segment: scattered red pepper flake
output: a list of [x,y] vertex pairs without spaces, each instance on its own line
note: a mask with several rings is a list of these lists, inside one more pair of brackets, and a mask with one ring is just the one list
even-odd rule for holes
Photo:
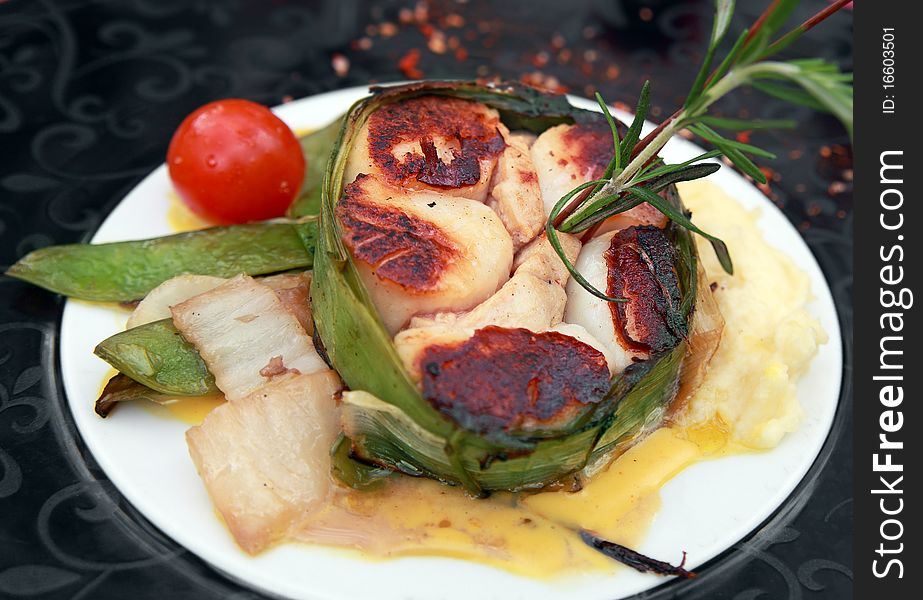
[[839,181],[835,181],[830,183],[828,187],[828,195],[836,195],[842,193],[847,190],[847,185],[843,182]]
[[427,45],[428,49],[435,54],[444,54],[448,50],[444,33],[440,30],[435,30],[429,39]]
[[560,93],[564,93],[568,91],[567,87],[561,84],[557,78],[539,71],[532,71],[534,72],[524,74],[520,77],[520,81],[524,84],[534,87],[538,89]]
[[413,14],[413,19],[418,23],[426,22],[429,18],[429,7],[427,2],[423,1],[417,3],[414,9]]
[[416,48],[413,48],[406,53],[398,62],[398,67],[404,76],[410,79],[421,79],[424,77],[424,73],[417,67],[421,56],[420,50]]
[[397,34],[398,30],[397,26],[393,23],[389,22],[384,22],[379,25],[379,30],[381,37],[388,38],[392,37]]
[[336,75],[341,78],[345,77],[348,73],[350,68],[350,61],[346,56],[340,53],[334,53],[331,59],[331,65]]
[[443,23],[447,27],[456,28],[460,28],[464,26],[466,22],[463,16],[456,13],[450,13],[444,17]]
[[645,22],[650,22],[653,18],[653,11],[648,7],[644,7],[640,9],[639,14],[640,19]]

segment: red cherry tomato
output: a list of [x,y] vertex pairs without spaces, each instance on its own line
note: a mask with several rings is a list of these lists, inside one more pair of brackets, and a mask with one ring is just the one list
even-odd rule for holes
[[305,162],[298,140],[289,128],[266,107],[246,100],[228,99],[210,103],[196,110],[185,119],[174,134],[168,149],[167,160],[170,177],[179,196],[192,211],[204,218],[218,224],[242,223],[282,216],[299,191],[304,176]]

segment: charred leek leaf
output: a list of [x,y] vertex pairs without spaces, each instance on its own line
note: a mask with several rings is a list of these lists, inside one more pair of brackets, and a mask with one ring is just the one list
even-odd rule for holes
[[[646,427],[658,422],[675,393],[684,349],[683,344],[650,359],[613,380],[605,400],[587,406],[566,422],[544,430],[507,431],[476,434],[447,419],[420,395],[400,360],[352,260],[343,243],[341,227],[333,212],[344,188],[343,173],[355,136],[372,113],[385,104],[423,94],[445,95],[479,101],[498,110],[504,123],[512,129],[525,128],[538,133],[556,124],[603,118],[601,114],[572,108],[563,97],[545,95],[513,85],[490,87],[464,82],[428,82],[384,89],[353,106],[347,114],[324,180],[319,233],[312,285],[312,300],[316,327],[331,362],[349,387],[342,400],[344,431],[349,439],[349,455],[340,446],[334,462],[354,459],[416,476],[426,476],[465,486],[472,493],[540,487],[585,468],[590,460],[608,456]],[[677,249],[682,312],[688,322],[694,309],[696,254],[688,231],[672,223],[665,232]],[[675,193],[669,196],[672,210],[683,210]],[[351,465],[340,465],[334,472],[348,470]]]
[[189,397],[162,393],[149,388],[120,373],[110,378],[95,404],[95,412],[101,417],[106,418],[119,403],[134,401],[151,402],[161,405],[170,404]]
[[185,340],[174,326],[171,319],[164,319],[121,332],[104,340],[95,348],[94,353],[127,377],[157,392],[178,396],[201,396],[218,393],[214,378],[194,347]]
[[77,244],[47,247],[32,252],[13,265],[6,274],[63,295],[90,301],[128,302],[143,298],[150,290],[168,279],[186,273],[229,277],[242,273],[257,275],[311,267],[314,258],[308,247],[316,236],[317,224],[313,218],[296,223],[268,222],[213,228],[147,240],[100,244]]

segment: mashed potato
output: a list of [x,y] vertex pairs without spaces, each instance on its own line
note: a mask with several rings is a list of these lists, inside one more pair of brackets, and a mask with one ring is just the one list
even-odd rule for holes
[[695,224],[726,241],[734,263],[735,273],[732,277],[722,270],[708,241],[696,235],[704,266],[708,274],[705,284],[717,283],[714,294],[726,323],[723,338],[700,388],[679,418],[680,425],[690,426],[719,419],[729,428],[732,441],[754,448],[764,449],[776,446],[785,434],[795,430],[804,416],[796,395],[796,382],[827,337],[817,320],[804,307],[812,298],[808,277],[783,253],[767,244],[756,224],[759,210],[749,211],[713,184],[697,181],[679,185],[684,204],[692,211]]

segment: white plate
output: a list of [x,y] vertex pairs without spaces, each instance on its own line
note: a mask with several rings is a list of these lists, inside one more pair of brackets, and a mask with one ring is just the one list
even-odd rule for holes
[[[67,398],[79,430],[98,463],[124,496],[156,526],[194,553],[237,580],[275,595],[300,599],[490,599],[619,599],[663,583],[665,579],[622,569],[613,575],[595,574],[546,582],[528,579],[482,565],[446,558],[407,558],[385,561],[363,561],[350,552],[317,546],[288,543],[256,557],[248,557],[236,545],[217,517],[186,450],[184,423],[159,418],[136,406],[121,406],[114,418],[105,421],[94,415],[93,404],[108,366],[91,353],[96,343],[124,328],[125,314],[87,303],[67,302],[61,328],[61,362]],[[690,566],[696,567],[726,550],[757,527],[786,499],[812,465],[829,431],[838,401],[842,367],[840,334],[833,301],[821,271],[804,242],[782,213],[748,182],[728,168],[710,178],[746,206],[762,208],[759,225],[770,243],[781,249],[809,274],[816,298],[809,307],[831,337],[798,385],[798,394],[807,416],[801,427],[771,452],[732,457],[696,464],[678,475],[662,489],[662,507],[639,552],[669,560],[677,560],[680,548],[688,551]],[[92,241],[105,242],[146,238],[171,233],[166,217],[170,181],[163,165],[130,192],[103,224]],[[295,129],[324,126],[367,92],[365,88],[353,88],[303,99],[277,108],[278,115]],[[700,153],[702,149],[678,137],[662,153],[669,162],[680,162]],[[595,108],[594,102],[573,98],[574,105]]]

